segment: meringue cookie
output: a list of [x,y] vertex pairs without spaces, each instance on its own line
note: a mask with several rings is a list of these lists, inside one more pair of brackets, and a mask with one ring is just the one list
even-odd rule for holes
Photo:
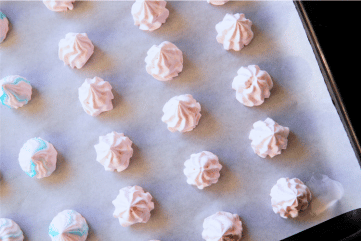
[[131,12],[133,16],[134,21],[134,25],[139,26],[140,30],[145,30],[152,31],[160,28],[163,23],[165,23],[169,15],[169,10],[165,8],[167,2],[163,0],[136,0],[132,7]]
[[281,154],[281,150],[287,148],[287,144],[288,142],[287,138],[289,134],[289,127],[284,127],[280,125],[270,118],[268,118],[264,121],[258,121],[253,124],[253,128],[250,133],[249,139],[252,140],[251,145],[255,153],[264,159],[268,154],[271,158],[279,154]]
[[273,87],[273,83],[271,77],[266,71],[260,70],[259,66],[255,65],[250,65],[247,67],[242,67],[238,70],[237,75],[234,79],[232,83],[232,87],[236,92],[236,99],[241,103],[249,107],[258,106],[263,103],[265,98],[270,98],[270,91]]
[[13,220],[5,218],[0,218],[0,240],[5,241],[23,241],[24,239],[23,233],[18,224],[13,221]]
[[4,41],[9,30],[9,22],[5,14],[0,11],[0,43],[2,43]]
[[144,192],[143,188],[139,186],[135,185],[136,186],[130,186],[120,189],[119,193],[115,200],[111,201],[115,207],[115,210],[113,214],[114,217],[119,219],[120,226],[126,227],[132,225],[136,223],[147,223],[151,216],[150,212],[154,209],[154,203],[150,200],[152,200],[152,195],[148,192]]
[[285,178],[280,178],[277,182],[277,184],[272,187],[270,195],[271,197],[271,202],[274,213],[279,213],[282,218],[286,218],[290,217],[294,218],[297,217],[300,211],[304,211],[308,207],[311,200],[311,193],[308,187],[301,181],[297,178],[291,178],[293,179]]
[[94,46],[91,41],[88,37],[86,33],[69,33],[65,35],[65,39],[61,39],[59,43],[59,56],[60,60],[63,60],[65,65],[68,65],[72,68],[76,67],[78,69],[82,68],[89,59],[94,52]]
[[222,169],[222,165],[220,164],[217,156],[212,153],[208,151],[203,151],[196,154],[192,154],[190,158],[183,164],[185,165],[184,174],[186,175],[188,184],[197,186],[198,189],[202,189],[215,183],[217,183],[220,176],[220,170]]
[[49,229],[49,235],[52,241],[85,241],[88,235],[89,228],[85,219],[82,215],[77,212],[73,210],[64,210],[55,216],[50,224]]
[[162,117],[162,121],[166,123],[169,131],[173,132],[177,131],[182,132],[186,132],[190,131],[194,129],[198,123],[201,116],[200,112],[201,110],[201,105],[189,94],[184,94],[186,95],[181,95],[173,97],[164,105],[163,110],[164,114]]
[[106,171],[112,171],[116,170],[120,172],[126,169],[129,165],[129,161],[133,154],[133,150],[131,146],[132,145],[132,141],[122,133],[118,133],[114,131],[106,135],[99,137],[99,144],[95,145],[94,146],[97,153],[97,161],[101,163],[104,167]]
[[206,218],[203,223],[203,227],[202,238],[208,241],[224,241],[228,240],[237,241],[241,240],[243,228],[242,227],[242,222],[240,221],[240,217],[236,214],[221,211],[217,213]]
[[213,5],[223,5],[229,1],[230,0],[207,0],[207,2]]
[[68,9],[71,10],[73,9],[73,3],[76,1],[68,1],[50,0],[43,0],[43,2],[48,9],[52,11],[59,12],[64,12],[68,10]]
[[28,140],[22,147],[19,154],[19,163],[23,171],[31,177],[35,177],[39,179],[50,176],[56,168],[57,156],[57,152],[53,145],[45,140],[39,137],[33,138]]
[[79,99],[85,112],[92,116],[98,116],[101,112],[109,111],[113,109],[112,99],[114,99],[114,96],[111,91],[112,87],[109,82],[105,81],[98,77],[94,77],[93,79],[87,78],[78,90],[79,95]]
[[223,44],[224,49],[228,50],[232,49],[236,51],[241,50],[244,46],[249,44],[253,38],[253,33],[251,29],[252,23],[249,19],[246,19],[244,14],[237,13],[233,15],[231,14],[226,14],[223,20],[216,25],[216,30],[218,34],[216,38],[219,43]]
[[182,71],[183,67],[183,56],[182,51],[178,49],[175,45],[168,41],[164,41],[158,46],[154,45],[148,50],[147,55],[145,59],[146,65],[146,71],[156,79],[162,81],[166,81],[171,80],[175,77]]
[[32,90],[32,86],[31,86],[29,81],[28,81],[23,77],[16,75],[12,75],[4,78],[0,80],[0,100],[2,104],[10,108],[14,108],[17,109],[28,103],[29,100],[31,100]]

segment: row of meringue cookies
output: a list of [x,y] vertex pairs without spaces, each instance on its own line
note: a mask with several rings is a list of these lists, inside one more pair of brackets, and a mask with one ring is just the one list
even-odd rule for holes
[[[113,214],[119,221],[122,226],[125,227],[138,223],[146,223],[150,218],[150,213],[154,208],[154,204],[152,201],[152,197],[149,192],[145,192],[140,186],[129,186],[121,189],[115,200],[112,202],[116,208]],[[303,184],[303,182],[296,178],[291,179],[287,178],[280,178],[271,191],[273,210],[285,218],[289,217],[296,217],[300,211],[305,210],[308,206],[311,199],[311,193],[307,186]],[[84,241],[87,239],[89,228],[85,219],[82,215],[73,210],[64,210],[56,215],[50,223],[48,233],[52,241]],[[243,231],[242,222],[237,214],[222,211],[214,214],[204,219],[202,237],[205,241],[225,240],[232,236],[232,240],[241,240]],[[0,218],[0,240],[23,241],[24,237],[23,233],[19,226],[13,220],[5,218]],[[284,200],[285,195],[289,195],[290,199]]]

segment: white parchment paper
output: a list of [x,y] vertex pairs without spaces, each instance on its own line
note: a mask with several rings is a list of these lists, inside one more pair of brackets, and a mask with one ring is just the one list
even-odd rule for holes
[[[292,2],[230,2],[222,6],[213,6],[204,2],[167,2],[170,15],[166,23],[159,29],[151,33],[141,31],[135,26],[130,11],[133,2],[75,2],[74,10],[63,13],[50,12],[41,1],[33,2],[1,2],[0,7],[10,20],[11,28],[7,38],[0,46],[0,77],[18,74],[27,78],[33,86],[33,96],[29,104],[17,110],[0,107],[1,121],[1,183],[0,216],[10,218],[17,222],[23,230],[27,240],[50,240],[47,233],[50,222],[57,213],[65,209],[74,209],[85,217],[90,227],[89,240],[117,241],[122,240],[201,240],[203,219],[220,210],[239,214],[244,224],[244,240],[278,240],[304,230],[330,218],[361,206],[361,172],[354,153],[330,97],[298,15]],[[306,182],[316,170],[341,183],[344,188],[344,196],[332,211],[327,211],[315,217],[306,212],[295,219],[283,219],[272,211],[269,192],[280,177],[297,177]],[[112,215],[114,208],[111,202],[117,196],[119,189],[129,185],[139,185],[151,193],[156,203],[149,223],[123,228]],[[257,64],[272,75],[274,83],[270,98],[261,106],[252,108],[245,107],[236,100],[231,84],[239,68],[251,64]],[[30,178],[21,169],[17,161],[20,148],[28,139],[39,136],[52,143],[59,153],[57,169],[50,177],[39,180]],[[248,136],[253,123],[270,117],[291,130],[288,148],[278,157],[263,159],[253,153]],[[134,153],[129,168],[120,173],[106,172],[96,160],[94,145],[98,143],[98,137],[112,131],[123,132],[133,141]],[[149,48],[166,40],[171,41],[184,52],[184,68],[180,76],[169,82],[159,82],[146,73],[144,59]],[[170,133],[161,119],[163,106],[172,96],[191,93],[202,106],[200,123],[191,133]],[[240,52],[226,51],[216,40],[215,25],[222,20],[225,14],[242,12],[253,22],[254,40]],[[201,190],[187,184],[183,172],[184,162],[192,153],[209,150],[218,156],[223,166],[219,183]],[[78,99],[78,89],[85,79],[98,76],[111,83],[115,97],[113,110],[94,118],[84,112]],[[71,69],[58,59],[58,42],[69,32],[86,32],[96,47],[94,54],[82,69]]]

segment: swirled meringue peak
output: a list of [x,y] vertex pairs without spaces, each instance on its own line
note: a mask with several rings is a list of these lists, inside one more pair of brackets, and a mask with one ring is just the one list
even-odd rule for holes
[[32,90],[32,86],[31,86],[29,81],[28,81],[23,77],[16,75],[12,75],[4,78],[0,80],[0,100],[3,105],[8,107],[9,108],[13,108],[17,109],[28,103],[29,100],[31,100]]
[[115,207],[115,212],[114,210],[113,216],[118,219],[121,226],[127,227],[136,223],[147,223],[151,216],[150,212],[154,209],[154,203],[150,200],[152,200],[152,196],[149,192],[145,192],[142,187],[136,185],[134,186],[130,186],[120,189],[118,196],[112,202]]
[[242,67],[238,70],[237,75],[234,79],[232,83],[232,87],[236,92],[236,99],[241,103],[249,107],[258,106],[262,104],[266,98],[270,98],[270,91],[273,87],[273,83],[271,78],[269,74],[264,70],[260,70],[259,66],[255,65],[250,65],[247,67]]
[[2,43],[4,41],[9,30],[9,22],[5,14],[0,11],[0,43]]
[[65,38],[60,40],[59,45],[59,56],[60,60],[63,60],[65,65],[69,65],[72,69],[75,67],[79,69],[82,68],[89,59],[94,52],[94,46],[91,41],[88,37],[86,33],[67,33]]
[[289,127],[284,127],[280,125],[270,118],[268,118],[264,121],[258,121],[253,124],[253,128],[250,133],[249,138],[252,142],[251,141],[251,145],[255,153],[264,159],[268,154],[271,158],[279,154],[281,154],[281,150],[287,148],[288,139],[287,138],[289,134]]
[[85,241],[88,235],[89,228],[87,224],[86,219],[79,213],[73,210],[64,210],[56,215],[53,219],[49,227],[49,235],[52,241]]
[[0,218],[0,240],[5,241],[22,241],[24,240],[24,236],[23,233],[18,224],[13,221],[13,220],[5,218]]
[[169,11],[166,7],[166,1],[162,0],[136,0],[132,7],[131,12],[133,16],[134,21],[134,25],[139,26],[139,29],[143,30],[152,31],[160,28],[163,23],[165,23],[169,15]]
[[147,55],[145,59],[146,65],[146,71],[156,79],[162,81],[166,81],[171,80],[175,77],[182,71],[183,67],[183,55],[181,50],[177,48],[177,46],[170,42],[165,41],[158,45],[154,45],[148,50]]
[[23,146],[20,151],[19,156],[19,162],[22,169],[25,173],[31,177],[35,177],[39,179],[50,176],[56,168],[57,156],[57,152],[53,145],[45,140],[39,137],[33,138],[28,140]]
[[270,195],[271,197],[271,202],[274,213],[279,213],[282,218],[286,218],[290,217],[294,218],[297,217],[300,211],[304,211],[308,207],[311,200],[311,193],[309,189],[302,181],[297,178],[291,178],[293,179],[285,178],[280,178],[274,186],[272,187]]
[[166,123],[169,131],[173,132],[177,131],[182,132],[186,132],[190,131],[194,129],[198,123],[201,116],[200,112],[201,110],[201,106],[189,93],[188,94],[176,96],[172,98],[164,105],[163,110],[164,114],[162,117],[162,121]]
[[238,14],[226,14],[223,20],[216,25],[216,30],[218,34],[216,38],[219,43],[223,44],[224,49],[228,50],[232,49],[236,51],[241,50],[244,46],[249,44],[253,38],[253,33],[251,29],[252,23],[249,19],[246,19],[244,14],[236,13]]
[[203,223],[203,227],[202,238],[208,241],[224,241],[228,240],[237,241],[241,240],[243,228],[242,227],[242,223],[239,216],[237,214],[233,214],[228,212],[221,211],[206,218]]
[[94,146],[97,153],[97,161],[101,163],[104,167],[106,171],[112,171],[116,170],[120,172],[126,169],[129,165],[129,161],[133,154],[133,150],[131,146],[132,145],[132,141],[122,133],[118,133],[114,131],[106,135],[99,137],[99,144]]
[[98,77],[94,77],[93,79],[87,78],[78,90],[79,95],[79,99],[85,112],[92,116],[98,116],[101,112],[109,111],[113,109],[112,99],[114,99],[114,96],[111,91],[112,87],[109,82],[105,81]]
[[230,0],[207,0],[207,2],[213,5],[223,5],[229,1]]
[[212,153],[208,151],[203,151],[196,154],[192,154],[190,158],[184,163],[185,167],[184,171],[183,171],[187,178],[187,182],[188,184],[197,186],[198,189],[202,189],[215,183],[217,183],[220,176],[220,171],[222,167],[217,156]]
[[68,10],[72,10],[73,8],[73,3],[76,1],[68,1],[50,0],[43,0],[43,2],[48,9],[55,12],[64,12]]

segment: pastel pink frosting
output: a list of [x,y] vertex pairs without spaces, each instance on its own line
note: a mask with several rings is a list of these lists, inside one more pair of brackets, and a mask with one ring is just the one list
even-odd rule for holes
[[60,40],[59,45],[59,49],[58,53],[60,60],[64,61],[64,65],[68,65],[72,68],[76,67],[78,69],[82,68],[92,55],[94,52],[94,46],[91,41],[88,37],[86,33],[67,33],[65,38]]
[[206,218],[203,223],[203,227],[202,238],[207,241],[226,241],[228,240],[237,241],[241,240],[242,236],[243,227],[240,218],[237,214],[233,214],[228,212],[221,211],[214,214]]
[[146,71],[156,79],[162,81],[166,81],[171,80],[175,77],[182,71],[183,67],[183,55],[181,50],[177,46],[170,42],[165,41],[158,45],[154,45],[148,50],[147,55],[145,59],[146,65]]
[[152,31],[160,28],[163,23],[165,23],[169,15],[169,10],[165,8],[167,2],[163,0],[136,0],[132,6],[131,12],[134,20],[134,24],[138,26],[142,30]]
[[185,132],[192,131],[198,124],[199,120],[201,116],[200,112],[201,110],[201,105],[194,99],[192,95],[188,94],[176,96],[172,98],[165,104],[163,108],[163,112],[162,121],[166,123],[169,131],[174,132],[178,131],[181,132]]
[[73,8],[73,3],[76,1],[70,1],[52,0],[43,0],[43,2],[48,9],[52,11],[59,12],[64,12],[68,10],[72,10]]
[[94,146],[97,154],[97,161],[103,165],[106,171],[116,171],[120,172],[126,169],[129,165],[129,161],[133,154],[133,150],[131,146],[133,142],[129,138],[122,133],[118,133],[114,131],[104,136],[99,136],[99,143]]
[[88,114],[92,116],[97,116],[103,112],[109,111],[113,109],[112,99],[114,99],[114,95],[112,93],[112,87],[109,82],[105,81],[99,77],[94,77],[93,79],[87,78],[78,90],[79,95],[79,99],[84,110]]
[[154,208],[154,203],[150,200],[152,200],[152,196],[149,192],[145,192],[142,187],[136,185],[134,186],[130,186],[120,189],[119,193],[115,200],[112,202],[115,207],[115,212],[114,210],[113,216],[118,219],[121,226],[126,227],[132,225],[136,223],[146,223],[150,219],[151,213],[150,213]]
[[192,154],[190,158],[184,164],[185,168],[183,172],[186,175],[188,184],[197,186],[198,189],[202,189],[215,183],[217,183],[220,176],[220,170],[223,168],[219,161],[218,157],[214,154],[208,151],[203,151],[196,154]]
[[289,217],[294,218],[298,216],[300,211],[306,210],[311,200],[311,193],[309,189],[302,181],[297,178],[280,178],[277,182],[272,188],[270,194],[272,207],[274,212],[279,214],[283,218],[287,218]]
[[219,43],[223,44],[224,49],[228,50],[232,49],[236,51],[241,50],[244,46],[249,44],[253,38],[253,31],[251,30],[252,22],[248,19],[246,19],[244,14],[236,13],[238,14],[226,14],[223,20],[216,25],[217,36],[216,38]]
[[255,65],[250,65],[247,67],[242,67],[238,70],[237,75],[234,79],[232,83],[232,87],[236,92],[236,99],[241,103],[249,107],[258,106],[265,102],[265,98],[270,98],[270,91],[273,87],[273,83],[271,78],[269,74],[264,70],[260,70],[259,66]]
[[280,125],[270,118],[268,118],[264,121],[258,121],[253,124],[253,128],[250,133],[249,138],[252,142],[251,143],[252,148],[256,154],[263,158],[265,158],[268,154],[271,158],[277,155],[281,154],[281,150],[287,148],[288,139],[287,138],[289,134],[289,127],[284,127]]

